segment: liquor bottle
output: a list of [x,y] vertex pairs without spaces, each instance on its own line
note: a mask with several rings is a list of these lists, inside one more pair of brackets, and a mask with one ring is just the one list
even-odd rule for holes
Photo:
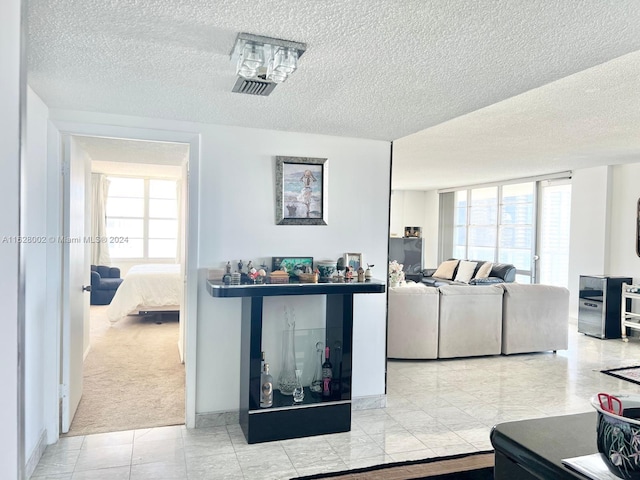
[[269,372],[269,363],[264,363],[264,369],[261,375],[260,390],[260,408],[267,408],[273,406],[273,379]]
[[323,381],[322,390],[322,396],[327,397],[331,396],[331,383],[333,374],[332,369],[333,367],[330,361],[330,348],[327,346],[325,349],[325,361],[322,366],[322,383]]

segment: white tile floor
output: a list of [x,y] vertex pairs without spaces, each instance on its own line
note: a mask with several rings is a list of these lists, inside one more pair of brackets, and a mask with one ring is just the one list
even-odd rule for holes
[[388,408],[353,412],[352,432],[254,445],[247,444],[238,425],[190,430],[183,427],[168,427],[65,438],[47,448],[32,478],[78,480],[101,479],[168,479],[254,479],[259,480],[282,479],[334,470],[342,470],[390,462],[490,449],[489,432],[493,424],[514,420],[591,411],[589,396],[600,391],[638,393],[640,386],[599,373],[599,369],[640,364],[640,341],[634,338],[627,345],[619,340],[600,340],[576,334],[576,324],[570,324],[570,349],[563,352],[436,361],[389,361],[388,366]]

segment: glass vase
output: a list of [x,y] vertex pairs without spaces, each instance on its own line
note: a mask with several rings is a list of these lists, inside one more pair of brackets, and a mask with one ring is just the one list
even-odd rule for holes
[[278,387],[282,395],[293,395],[298,382],[296,376],[295,345],[294,341],[295,335],[295,318],[294,313],[285,306],[285,314],[286,328],[283,339],[283,359],[280,374],[278,378]]
[[322,392],[322,374],[323,352],[324,346],[322,342],[316,342],[316,351],[317,361],[314,370],[314,374],[313,379],[310,386],[310,390],[312,393],[319,394]]

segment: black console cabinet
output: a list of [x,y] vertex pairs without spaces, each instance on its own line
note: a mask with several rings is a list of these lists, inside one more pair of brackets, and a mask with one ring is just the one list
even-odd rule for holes
[[[579,293],[578,332],[604,339],[621,338],[621,306],[622,286],[623,282],[631,284],[633,280],[629,277],[600,275],[588,276],[580,276]],[[627,299],[627,311],[631,307],[631,300]]]
[[[221,285],[208,281],[207,288],[211,296],[226,298],[242,298],[241,329],[240,412],[240,424],[248,443],[254,443],[349,431],[351,419],[353,310],[353,295],[363,293],[385,293],[386,284],[376,280],[364,282],[303,284],[295,283],[280,285],[273,284],[255,285]],[[263,302],[264,296],[286,296],[291,295],[326,295],[326,345],[333,345],[339,342],[342,346],[341,356],[335,362],[333,358],[335,390],[330,398],[314,397],[305,387],[305,401],[299,405],[294,405],[291,397],[281,395],[275,390],[273,407],[260,409],[259,405]]]

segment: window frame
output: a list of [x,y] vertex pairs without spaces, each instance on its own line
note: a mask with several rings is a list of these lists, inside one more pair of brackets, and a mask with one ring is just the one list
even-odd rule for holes
[[[164,181],[177,182],[179,179],[172,178],[151,176],[129,175],[120,175],[114,174],[106,177],[110,179],[125,178],[143,180],[143,217],[131,217],[111,216],[105,215],[105,223],[108,223],[109,218],[125,220],[142,220],[143,227],[142,232],[142,256],[128,257],[111,256],[112,260],[121,262],[134,261],[141,261],[145,262],[163,260],[176,260],[178,256],[177,251],[180,230],[178,213],[179,211],[179,199],[176,191],[176,217],[149,217],[150,203],[150,189],[151,181]],[[167,240],[167,238],[149,238],[149,224],[151,220],[175,220],[176,224],[175,238],[176,244],[176,251],[175,255],[166,257],[149,257],[149,240]],[[113,198],[141,198],[139,197],[125,197],[119,196]],[[107,209],[110,196],[111,195],[107,194]],[[107,231],[107,235],[110,236]]]

